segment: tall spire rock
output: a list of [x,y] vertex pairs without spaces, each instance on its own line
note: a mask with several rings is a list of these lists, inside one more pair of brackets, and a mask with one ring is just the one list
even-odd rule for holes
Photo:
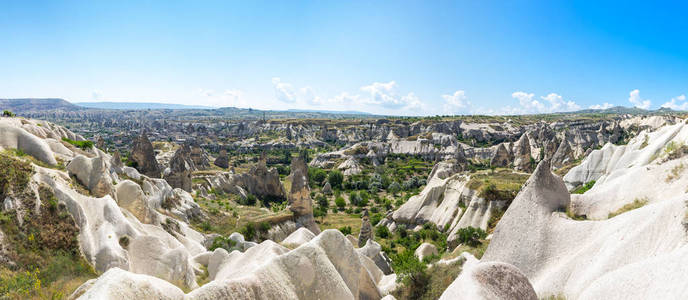
[[313,205],[312,200],[310,197],[310,188],[308,184],[308,170],[304,160],[300,155],[292,159],[290,176],[292,183],[290,192],[288,196],[289,208],[294,214],[295,220],[298,226],[307,228],[308,229],[315,234],[319,234],[320,230],[315,222],[313,214]]
[[143,133],[134,140],[132,150],[129,158],[133,161],[137,170],[141,173],[149,177],[156,178],[161,178],[161,169],[156,159],[154,149],[152,144],[145,133]]

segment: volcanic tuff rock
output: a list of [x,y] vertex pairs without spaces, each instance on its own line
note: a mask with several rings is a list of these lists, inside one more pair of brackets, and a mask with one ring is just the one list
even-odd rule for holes
[[312,200],[310,197],[310,188],[308,184],[308,169],[301,155],[292,159],[290,179],[292,184],[288,198],[289,202],[289,210],[293,212],[297,225],[305,227],[315,234],[320,233],[320,230],[315,222],[313,215],[313,207]]
[[93,158],[88,158],[82,155],[79,155],[72,160],[66,167],[70,175],[74,175],[82,184],[86,186],[93,196],[100,197],[110,194],[113,188],[112,185],[113,179],[110,175],[104,154],[100,150],[96,150],[99,155]]
[[170,167],[164,171],[164,179],[174,188],[180,188],[188,192],[191,192],[192,180],[192,166],[188,164],[191,160],[190,155],[190,150],[188,146],[184,145],[178,149],[173,157],[170,161]]
[[152,144],[145,133],[141,133],[134,141],[129,159],[135,163],[135,168],[140,172],[149,177],[156,178],[160,178],[161,174],[161,170],[155,157],[155,152]]
[[414,253],[417,258],[422,262],[424,258],[433,256],[434,255],[438,255],[438,250],[436,246],[432,244],[425,242],[424,242],[416,249]]
[[490,160],[490,165],[492,166],[501,167],[505,167],[509,166],[510,162],[513,161],[511,153],[509,152],[504,144],[500,144],[492,156]]
[[369,220],[369,215],[367,209],[364,209],[362,213],[362,224],[360,232],[358,238],[358,246],[359,248],[364,246],[369,241],[367,240],[372,240],[372,228],[371,224]]
[[219,153],[217,158],[215,159],[214,164],[215,165],[221,168],[225,168],[223,169],[229,168],[229,159],[227,151],[225,149],[221,149]]
[[530,141],[527,134],[523,134],[519,140],[515,144],[513,149],[514,159],[514,167],[516,170],[529,172],[532,171],[531,159],[533,159],[531,153],[531,148]]
[[457,279],[451,283],[441,296],[440,300],[456,300],[505,299],[511,299],[536,300],[538,298],[532,286],[525,275],[517,268],[510,264],[498,262],[480,262],[469,254],[463,266],[463,270]]
[[210,159],[207,153],[201,148],[195,145],[194,145],[190,147],[190,155],[189,153],[190,158],[193,162],[193,165],[194,169],[199,169],[197,170],[206,169],[211,166],[210,165]]

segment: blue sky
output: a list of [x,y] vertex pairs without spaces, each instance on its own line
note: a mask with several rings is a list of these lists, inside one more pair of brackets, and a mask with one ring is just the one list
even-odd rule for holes
[[402,115],[536,113],[618,105],[656,108],[663,106],[687,109],[688,77],[688,4],[677,3],[562,1],[393,1],[385,2],[361,1],[266,2],[256,1],[45,1],[1,1],[0,14],[0,98],[31,97],[61,97],[73,102],[94,101],[133,101],[280,109],[298,108],[307,109],[353,110]]

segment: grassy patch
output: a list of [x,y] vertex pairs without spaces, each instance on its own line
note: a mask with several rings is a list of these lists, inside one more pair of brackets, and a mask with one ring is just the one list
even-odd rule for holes
[[87,141],[89,140],[83,141],[77,141],[66,138],[62,138],[63,141],[68,143],[83,150],[87,150],[93,148],[94,144],[92,141]]
[[592,180],[577,188],[572,191],[571,194],[583,194],[589,190],[593,187],[596,181]]
[[624,213],[641,207],[647,204],[649,200],[645,197],[642,198],[637,198],[631,203],[625,205],[616,211],[609,214],[607,218],[612,218],[616,216]]
[[467,186],[472,189],[478,192],[480,196],[487,200],[505,200],[509,201],[513,200],[520,190],[522,186],[529,177],[528,174],[514,172],[509,169],[498,169],[493,172],[485,170],[472,174]]

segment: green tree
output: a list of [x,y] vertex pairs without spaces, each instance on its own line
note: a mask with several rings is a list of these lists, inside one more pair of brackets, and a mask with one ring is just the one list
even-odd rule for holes
[[343,209],[346,205],[346,203],[343,197],[340,196],[335,199],[335,205],[340,209],[338,210],[343,210]]
[[338,170],[334,170],[329,173],[328,177],[328,181],[330,184],[332,188],[337,188],[337,189],[341,188],[342,183],[344,179],[344,177],[342,173]]

